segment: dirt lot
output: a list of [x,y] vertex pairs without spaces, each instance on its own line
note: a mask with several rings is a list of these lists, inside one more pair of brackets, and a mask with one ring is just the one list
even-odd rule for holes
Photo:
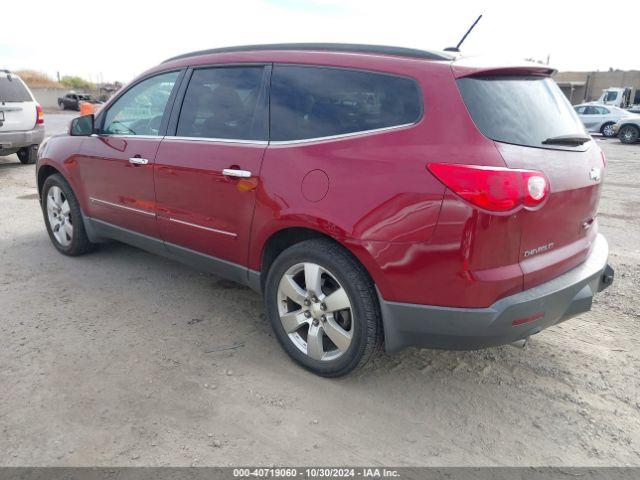
[[411,349],[395,355],[382,355],[358,374],[337,381],[318,378],[297,367],[282,352],[265,321],[261,297],[250,290],[118,243],[110,244],[83,258],[67,258],[54,251],[45,232],[34,186],[34,167],[17,164],[15,158],[0,158],[0,465],[232,465],[249,463],[271,465],[640,465],[640,296],[640,145],[626,146],[613,139],[602,143],[609,160],[600,216],[601,230],[609,239],[616,284],[598,297],[592,312],[536,335],[524,350],[508,347],[461,353]]

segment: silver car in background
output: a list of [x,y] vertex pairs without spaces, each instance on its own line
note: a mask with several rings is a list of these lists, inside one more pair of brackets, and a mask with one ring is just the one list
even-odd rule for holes
[[582,104],[573,106],[589,133],[600,133],[606,137],[614,137],[616,134],[613,129],[613,125],[617,123],[621,118],[630,115],[629,111],[610,105],[600,105],[599,104]]
[[640,138],[640,115],[632,115],[623,116],[612,128],[622,143],[631,144],[636,143]]

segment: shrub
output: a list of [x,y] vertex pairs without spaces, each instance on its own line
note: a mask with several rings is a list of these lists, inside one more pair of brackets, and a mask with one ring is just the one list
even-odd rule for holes
[[14,72],[31,88],[59,88],[62,86],[46,74],[44,73],[32,70],[22,70]]

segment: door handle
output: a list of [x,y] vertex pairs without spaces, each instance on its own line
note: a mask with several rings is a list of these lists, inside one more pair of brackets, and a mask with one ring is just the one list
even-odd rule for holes
[[233,177],[244,178],[248,178],[252,176],[251,172],[249,171],[237,169],[230,168],[228,169],[224,169],[223,171],[223,175]]
[[148,164],[148,159],[143,158],[139,157],[130,157],[129,159],[129,163],[136,165],[144,165]]

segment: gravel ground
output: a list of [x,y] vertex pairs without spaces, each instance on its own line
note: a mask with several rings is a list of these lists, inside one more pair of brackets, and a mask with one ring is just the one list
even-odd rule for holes
[[[83,258],[67,258],[54,251],[46,234],[37,200],[33,166],[21,166],[14,157],[0,158],[0,466],[218,465],[257,464],[270,465],[640,465],[639,299],[640,275],[640,145],[629,146],[610,140],[601,142],[609,161],[599,218],[601,230],[609,239],[616,284],[596,298],[593,311],[534,336],[524,350],[508,347],[465,353],[411,349],[395,355],[382,355],[357,374],[338,380],[320,379],[295,366],[281,350],[264,319],[262,299],[251,290],[115,242]],[[62,115],[49,123],[67,124]]]

